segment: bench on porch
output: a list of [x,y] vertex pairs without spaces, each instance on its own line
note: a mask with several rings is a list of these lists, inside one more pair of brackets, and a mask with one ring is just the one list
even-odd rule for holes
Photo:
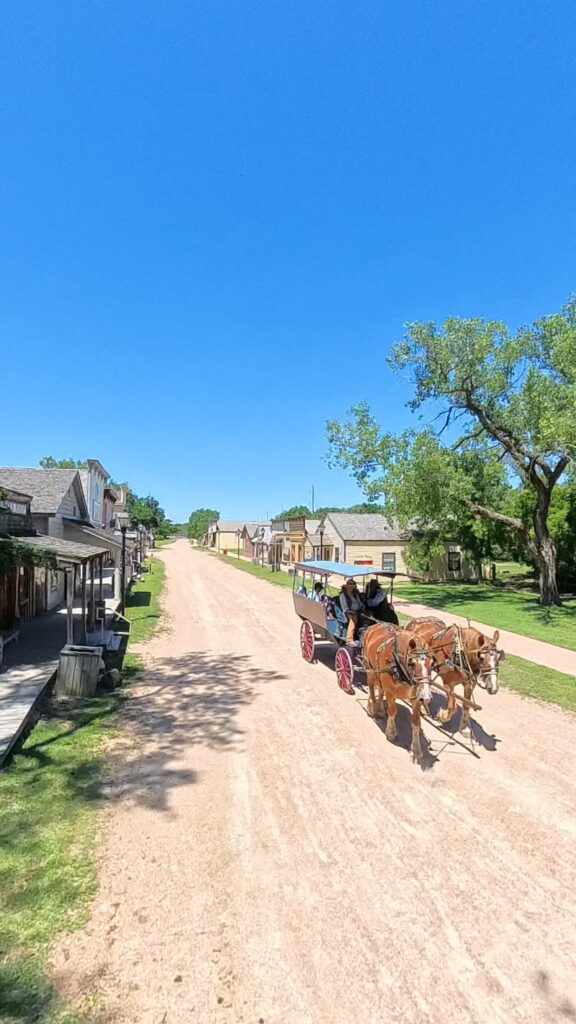
[[18,642],[19,638],[19,628],[13,628],[5,631],[0,631],[0,665],[2,664],[4,647],[11,641]]

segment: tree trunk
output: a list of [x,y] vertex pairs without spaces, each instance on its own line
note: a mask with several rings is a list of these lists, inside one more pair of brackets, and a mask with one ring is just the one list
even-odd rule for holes
[[525,524],[518,518],[505,515],[471,501],[466,502],[467,510],[479,518],[499,523],[513,530],[528,555],[533,562],[539,574],[540,601],[543,606],[560,605],[561,601],[558,590],[556,568],[556,549],[555,544],[549,532],[547,523],[551,492],[542,486],[537,490],[537,505],[533,514],[533,519],[535,536],[531,537]]
[[561,605],[557,582],[556,546],[549,532],[547,522],[550,499],[550,494],[543,495],[539,495],[539,500],[533,518],[535,534],[536,562],[539,578],[540,603],[544,606]]

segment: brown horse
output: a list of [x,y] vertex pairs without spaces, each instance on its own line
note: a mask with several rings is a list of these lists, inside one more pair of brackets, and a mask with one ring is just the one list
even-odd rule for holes
[[[454,624],[447,626],[444,621],[434,617],[422,617],[410,621],[405,627],[406,631],[418,636],[429,645],[434,655],[438,673],[448,693],[448,703],[446,709],[439,711],[437,719],[445,725],[452,720],[457,710],[455,687],[462,684],[465,700],[470,701],[477,683],[490,694],[495,694],[499,688],[499,665],[504,653],[496,648],[500,633],[496,630],[491,640],[474,627],[462,627]],[[469,705],[463,704],[460,731],[464,733],[469,733]]]
[[391,742],[397,738],[396,719],[397,712],[396,699],[404,699],[411,705],[412,739],[411,750],[414,761],[422,762],[421,733],[421,710],[431,698],[431,674],[433,670],[433,657],[430,648],[418,635],[412,635],[390,624],[386,623],[367,628],[363,638],[363,648],[369,691],[368,714],[374,717],[384,717],[383,702],[386,698],[388,716],[385,735]]

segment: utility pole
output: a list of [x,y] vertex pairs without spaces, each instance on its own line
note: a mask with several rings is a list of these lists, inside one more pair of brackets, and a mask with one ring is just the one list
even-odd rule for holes
[[312,501],[311,510],[312,514],[314,514],[315,504],[315,489],[313,484],[312,486]]

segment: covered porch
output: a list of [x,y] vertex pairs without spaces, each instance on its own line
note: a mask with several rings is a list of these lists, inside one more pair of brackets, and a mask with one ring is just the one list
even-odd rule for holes
[[46,614],[27,619],[17,618],[17,639],[4,649],[4,658],[0,666],[0,766],[20,738],[35,720],[37,705],[54,678],[58,667],[60,652],[66,644],[101,646],[111,651],[115,650],[109,638],[127,641],[129,630],[122,617],[118,615],[119,597],[114,595],[114,568],[103,566],[106,550],[46,536],[18,538],[18,544],[27,546],[52,560],[52,572],[64,573],[66,582],[66,600],[62,606]]
[[[87,633],[105,618],[107,601],[113,611],[120,600],[114,596],[113,580],[115,570],[106,569],[105,562],[109,556],[109,549],[48,536],[18,537],[17,544],[29,549],[52,563],[53,571],[64,574],[65,584],[66,643],[87,643]],[[17,621],[21,619],[17,596],[15,609]],[[80,597],[75,609],[76,594]],[[112,580],[112,595],[109,589]]]

